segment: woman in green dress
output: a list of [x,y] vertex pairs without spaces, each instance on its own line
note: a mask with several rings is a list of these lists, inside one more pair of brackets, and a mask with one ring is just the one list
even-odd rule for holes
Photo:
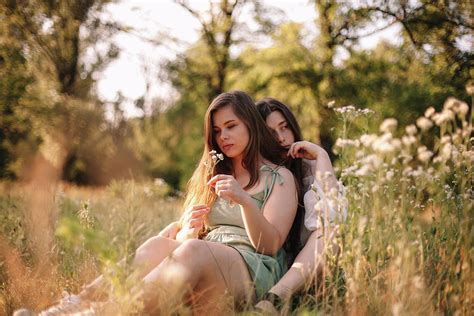
[[[173,223],[158,236],[152,237],[137,249],[134,260],[135,266],[143,277],[143,281],[137,289],[136,294],[143,305],[145,313],[158,313],[164,300],[159,289],[167,288],[166,299],[173,298],[176,303],[189,303],[195,311],[216,312],[224,296],[230,295],[236,304],[251,304],[259,299],[281,278],[287,267],[283,245],[287,238],[297,210],[298,200],[297,185],[291,172],[281,165],[284,150],[271,135],[250,97],[243,92],[235,91],[218,95],[210,105],[205,116],[204,129],[205,140],[202,158],[189,183],[185,203],[185,215],[179,225]],[[84,307],[86,299],[93,297],[103,278],[99,277],[79,294],[43,312],[42,315],[60,315],[77,312],[74,308],[74,301],[79,301],[76,305]],[[207,234],[200,239],[195,238],[204,221],[203,214],[207,214]],[[171,279],[170,274],[177,275]],[[104,303],[109,306],[114,303]]]

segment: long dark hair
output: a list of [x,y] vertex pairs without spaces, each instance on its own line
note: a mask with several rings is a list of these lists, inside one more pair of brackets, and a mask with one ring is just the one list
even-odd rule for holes
[[[290,256],[292,262],[302,247],[300,240],[300,229],[301,229],[304,217],[304,205],[302,195],[303,183],[302,181],[305,173],[303,169],[303,164],[302,159],[292,159],[288,166],[288,167],[292,172],[297,182],[299,188],[299,198],[298,209],[291,229],[286,242],[286,249]],[[275,99],[267,97],[257,102],[256,105],[258,111],[264,120],[274,111],[279,111],[283,116],[287,122],[288,126],[293,134],[295,142],[303,140],[300,127],[295,117],[288,106]]]
[[261,116],[260,116],[254,103],[250,96],[241,91],[232,91],[220,94],[212,101],[206,113],[204,123],[204,135],[205,141],[202,156],[199,164],[188,184],[187,194],[184,206],[186,211],[191,206],[195,204],[205,204],[211,206],[216,198],[215,194],[206,183],[212,177],[217,174],[233,174],[232,162],[228,157],[224,156],[224,160],[218,163],[217,165],[213,163],[212,158],[209,152],[213,150],[220,151],[213,130],[213,116],[215,112],[229,105],[236,115],[246,126],[249,131],[249,141],[245,149],[242,161],[243,167],[250,173],[250,180],[244,189],[250,188],[258,182],[259,178],[259,167],[258,163],[260,155],[275,164],[280,165],[284,164],[288,159],[285,157],[286,149],[280,145],[270,132]]

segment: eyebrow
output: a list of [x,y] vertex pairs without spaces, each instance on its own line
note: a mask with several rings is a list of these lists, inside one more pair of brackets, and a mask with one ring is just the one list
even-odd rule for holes
[[282,121],[278,123],[278,126],[280,126],[284,124],[288,124],[287,121],[288,120],[283,119]]
[[[234,119],[230,119],[232,120],[229,120],[223,123],[224,126],[228,124],[237,121]],[[214,125],[213,127],[214,129],[218,128],[220,128]]]

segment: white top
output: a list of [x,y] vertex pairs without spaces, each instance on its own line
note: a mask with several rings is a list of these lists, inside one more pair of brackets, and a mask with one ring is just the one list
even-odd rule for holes
[[338,181],[338,186],[337,190],[333,189],[329,192],[323,189],[321,182],[316,179],[314,175],[316,174],[315,165],[309,161],[304,161],[307,167],[302,181],[304,186],[303,191],[304,193],[303,200],[305,208],[304,225],[301,230],[301,236],[302,242],[306,243],[311,231],[316,230],[324,226],[325,227],[338,222],[345,221],[347,217],[348,205],[345,195],[345,189],[341,182]]

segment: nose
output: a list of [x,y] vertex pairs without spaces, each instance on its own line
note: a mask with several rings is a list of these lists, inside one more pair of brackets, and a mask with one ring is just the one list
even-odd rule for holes
[[283,133],[280,133],[276,134],[278,135],[278,140],[280,144],[283,144],[285,141],[285,139],[283,135],[281,134]]
[[222,129],[220,134],[220,136],[219,134],[221,140],[225,140],[228,139],[228,134],[224,128],[223,131]]

